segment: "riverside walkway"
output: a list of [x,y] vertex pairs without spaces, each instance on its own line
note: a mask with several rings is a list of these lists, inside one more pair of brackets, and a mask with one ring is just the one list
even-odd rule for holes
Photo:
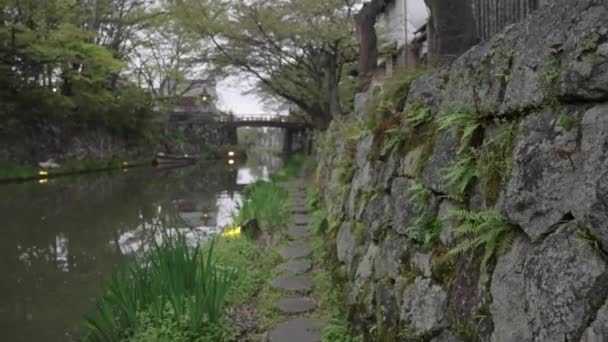
[[289,243],[279,251],[284,263],[277,266],[277,270],[282,274],[271,282],[271,286],[285,294],[275,305],[277,310],[284,316],[284,320],[272,328],[268,333],[268,342],[317,342],[321,341],[322,322],[316,318],[308,317],[307,314],[316,308],[316,304],[310,295],[314,288],[313,280],[311,274],[314,267],[309,260],[312,250],[310,244],[312,232],[309,226],[309,218],[306,205],[306,183],[301,180],[296,180],[282,185],[289,191],[292,202],[293,226],[284,232]]

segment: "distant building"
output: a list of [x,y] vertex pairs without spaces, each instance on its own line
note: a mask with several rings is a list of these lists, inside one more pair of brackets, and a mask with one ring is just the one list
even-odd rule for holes
[[183,94],[179,96],[177,100],[173,111],[177,113],[216,113],[217,109],[216,105],[218,97],[217,95],[216,82],[204,81],[190,80],[177,86],[177,94]]
[[418,29],[426,24],[428,13],[424,0],[382,0],[383,4],[380,11],[377,15],[375,28],[378,36],[378,48],[379,54],[378,63],[386,69],[387,74],[391,74],[394,69],[401,66],[415,66],[418,62],[424,58],[425,48],[422,44],[413,44]]
[[414,67],[428,62],[437,63],[454,59],[474,45],[491,38],[504,29],[507,25],[519,22],[552,0],[372,0],[365,3],[357,17],[357,30],[361,51],[359,65],[359,74],[365,78],[381,79],[400,67]]

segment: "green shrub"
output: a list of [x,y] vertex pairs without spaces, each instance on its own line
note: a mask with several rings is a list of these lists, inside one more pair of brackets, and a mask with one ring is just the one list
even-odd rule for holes
[[259,181],[248,186],[245,190],[243,196],[243,201],[236,218],[236,222],[241,225],[252,219],[257,220],[259,227],[264,230],[274,231],[288,224],[290,219],[288,202],[289,196],[288,192],[283,188],[273,183],[264,181]]
[[144,256],[142,260],[136,260],[120,271],[114,274],[106,293],[99,301],[95,312],[86,319],[86,328],[85,341],[119,341],[124,338],[128,338],[138,329],[143,313],[155,322],[170,320],[175,324],[186,327],[192,333],[204,331],[207,326],[220,323],[225,297],[235,277],[235,270],[219,267],[213,256],[213,240],[204,254],[199,247],[192,248],[183,236],[173,237],[165,236],[162,245],[155,244]]
[[503,217],[495,211],[489,210],[490,211],[473,212],[465,210],[457,210],[452,215],[461,222],[459,226],[455,228],[453,232],[455,237],[461,240],[447,252],[446,256],[452,256],[469,252],[482,248],[483,252],[482,266],[484,266],[496,255],[504,252],[510,249],[515,235],[513,227],[507,223]]

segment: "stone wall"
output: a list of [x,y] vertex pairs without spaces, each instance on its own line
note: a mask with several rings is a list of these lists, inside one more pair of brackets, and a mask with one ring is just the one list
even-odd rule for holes
[[124,135],[114,134],[104,129],[77,128],[43,122],[36,126],[29,125],[12,130],[17,133],[0,136],[0,164],[6,163],[13,164],[34,164],[51,159],[58,161],[73,160],[86,160],[108,159],[114,156],[121,156],[134,158],[151,157],[158,147],[143,143],[141,139]]
[[474,47],[449,66],[413,80],[399,101],[374,108],[371,93],[382,94],[386,89],[373,89],[356,97],[356,113],[342,121],[336,121],[319,141],[317,184],[327,219],[325,229],[330,254],[334,257],[336,279],[341,279],[354,324],[370,341],[608,341],[608,47],[608,3],[604,0],[556,0],[518,26],[511,26],[484,44]]

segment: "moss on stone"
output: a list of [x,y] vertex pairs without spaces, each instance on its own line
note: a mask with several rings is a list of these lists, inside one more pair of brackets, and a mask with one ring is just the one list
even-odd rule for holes
[[364,223],[360,221],[356,221],[351,222],[351,228],[353,233],[354,233],[357,243],[360,245],[364,244],[366,237],[366,228]]
[[573,114],[564,114],[560,116],[558,123],[564,130],[569,131],[574,128],[574,127],[577,123],[577,121]]
[[431,261],[431,265],[432,277],[435,281],[442,285],[449,286],[455,277],[456,266],[453,258],[446,257],[445,254],[447,249],[442,245],[435,248]]

